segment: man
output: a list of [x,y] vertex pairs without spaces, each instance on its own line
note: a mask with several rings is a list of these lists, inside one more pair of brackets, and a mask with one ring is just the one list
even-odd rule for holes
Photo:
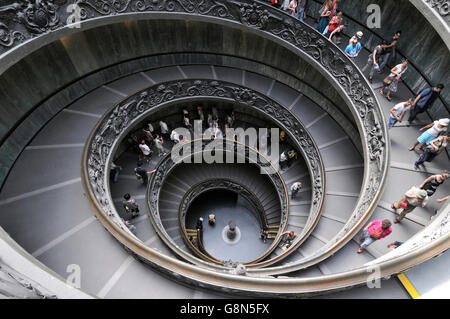
[[379,61],[384,54],[385,53],[386,43],[387,42],[383,41],[382,44],[378,45],[374,50],[372,54],[369,57],[366,66],[365,65],[362,70],[363,74],[366,70],[366,69],[370,67],[369,78],[369,82],[372,83],[373,76],[375,69],[379,74],[380,72]]
[[349,39],[349,44],[351,44],[355,41],[354,40],[360,41],[361,40],[363,36],[363,32],[361,31],[359,31]]
[[[281,249],[285,250],[291,246],[292,242],[296,237],[296,235],[294,231],[286,231],[282,233],[281,236],[283,238],[282,243]],[[284,236],[284,239],[283,237]]]
[[148,163],[149,162],[151,161],[152,151],[148,145],[146,144],[145,140],[141,140],[141,144],[139,144],[139,148],[142,152],[144,156],[145,160],[146,159]]
[[388,63],[391,56],[394,58],[396,57],[396,47],[398,43],[398,40],[401,35],[402,31],[397,31],[392,38],[392,41],[387,42],[386,44],[385,53],[383,57],[382,61],[380,65],[380,70],[382,70],[386,65]]
[[431,107],[435,100],[439,97],[440,93],[444,86],[443,84],[439,84],[435,87],[427,88],[421,91],[414,101],[412,105],[413,107],[410,113],[408,120],[409,124],[413,122],[418,114],[425,112],[429,107]]
[[210,215],[209,213],[208,219],[209,225],[213,226],[215,224],[216,218],[215,220],[215,216],[212,212]]
[[160,125],[161,133],[163,136],[167,136],[168,132],[169,131],[168,126],[165,122],[161,120],[159,123]]
[[358,56],[362,48],[361,44],[359,43],[357,39],[354,39],[352,43],[348,45],[344,52],[349,57],[354,59],[355,58]]
[[127,213],[131,213],[133,219],[139,215],[139,206],[135,199],[131,198],[130,194],[128,193],[127,192],[124,196],[124,200],[125,199],[122,203]]
[[377,240],[383,239],[387,236],[392,233],[391,222],[387,219],[383,220],[374,220],[367,225],[363,230],[363,234],[359,239],[361,243],[360,247],[357,251],[357,253],[361,253],[371,244]]
[[304,20],[306,4],[306,0],[298,0],[297,3],[297,13],[298,11],[297,17],[299,20],[303,22]]
[[148,183],[148,174],[151,174],[152,172],[153,171],[148,171],[143,168],[143,164],[140,160],[137,164],[137,168],[134,169],[136,177],[139,179],[142,179],[144,185],[147,185]]
[[293,183],[293,185],[291,187],[291,198],[294,199],[296,195],[302,187],[302,183],[300,181]]
[[196,229],[198,230],[202,230],[203,226],[203,219],[201,216],[197,221]]
[[388,122],[388,129],[392,128],[397,122],[402,122],[405,115],[412,103],[412,99],[408,100],[409,101],[399,103],[393,107],[390,111],[390,114]]
[[119,173],[122,169],[122,167],[118,165],[115,164],[112,160],[110,168],[114,175],[113,176],[113,183],[118,183]]
[[403,211],[395,218],[394,223],[400,222],[405,216],[407,214],[414,210],[417,207],[423,207],[428,203],[428,198],[427,191],[419,188],[420,187],[413,186],[407,191],[401,200],[392,204],[390,208],[397,209],[403,206]]

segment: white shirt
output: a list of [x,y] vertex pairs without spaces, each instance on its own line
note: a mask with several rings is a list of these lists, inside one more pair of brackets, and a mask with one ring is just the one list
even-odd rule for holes
[[[408,67],[406,66],[403,70],[402,72],[402,64],[399,64],[395,66],[395,72],[400,75],[401,75],[406,71]],[[393,72],[392,74],[391,72],[390,77],[394,77],[396,76]]]
[[146,156],[150,154],[150,148],[145,144],[139,144],[139,148],[140,148],[144,155],[146,155]]
[[176,141],[174,142],[179,142],[179,135],[174,129],[171,133],[171,137],[170,135],[171,140]]
[[447,130],[447,127],[443,126],[442,128],[438,128],[438,125],[439,121],[434,121],[434,125],[426,131],[431,135],[433,136],[437,136],[442,132]]
[[402,102],[397,104],[393,107],[395,113],[397,117],[400,117],[404,111],[405,112],[410,106],[411,105],[405,106],[406,102]]
[[168,132],[168,127],[166,123],[162,121],[160,123],[161,128],[161,132],[164,134]]
[[300,187],[302,187],[300,182],[298,182],[294,183],[291,187],[291,191],[296,191],[300,189],[302,188]]
[[[418,206],[418,202],[419,204],[417,197],[418,193],[420,190],[421,189],[416,186],[413,186],[404,194],[411,197],[416,197],[414,198],[408,198],[406,199],[409,204],[414,206]],[[423,199],[421,207],[423,207],[427,204],[429,197],[427,196]]]

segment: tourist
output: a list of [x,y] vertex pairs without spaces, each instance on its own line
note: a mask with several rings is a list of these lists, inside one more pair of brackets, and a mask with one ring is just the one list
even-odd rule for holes
[[213,213],[209,214],[208,219],[209,226],[210,225],[212,226],[215,225],[216,219],[215,220],[215,216]]
[[160,123],[159,121],[161,134],[163,136],[167,136],[169,131],[169,129],[167,123],[165,123],[165,122],[161,120]]
[[139,216],[139,205],[135,200],[135,199],[131,197],[129,193],[127,193],[124,195],[124,199],[126,199],[122,202],[123,206],[124,207],[126,212],[131,214],[133,219],[134,218],[138,216]]
[[138,180],[142,180],[144,185],[147,185],[148,183],[148,174],[150,174],[154,172],[152,171],[148,171],[143,168],[143,164],[140,160],[137,164],[137,166],[134,170],[136,177]]
[[290,11],[290,13],[292,16],[296,16],[297,14],[298,5],[296,0],[292,0],[291,2],[290,0],[288,7],[285,9],[288,11]]
[[342,39],[342,34],[341,34],[344,29],[345,29],[345,25],[341,25],[333,31],[331,33],[329,36],[329,41],[333,41],[333,37],[335,37],[335,41],[334,39],[335,44],[339,45],[341,43]]
[[363,32],[361,31],[359,31],[349,39],[349,44],[352,44],[355,40],[357,41],[361,41],[361,40],[363,36]]
[[362,47],[360,43],[359,43],[357,39],[354,39],[352,43],[347,46],[344,52],[347,56],[353,59],[357,57],[361,51]]
[[154,140],[154,138],[152,133],[149,129],[145,129],[145,127],[142,131],[144,132],[145,136],[146,139],[150,146],[153,144]]
[[325,29],[323,33],[324,36],[326,36],[335,30],[339,27],[342,21],[342,12],[340,12],[331,19],[329,24]]
[[427,191],[423,190],[416,186],[413,186],[406,192],[400,201],[394,202],[391,206],[392,209],[398,209],[402,206],[403,210],[400,215],[395,218],[394,223],[400,222],[405,216],[407,214],[414,210],[417,207],[423,207],[428,203],[428,198]]
[[290,1],[288,0],[282,0],[281,9],[286,11],[287,10],[290,3]]
[[162,137],[158,135],[157,134],[155,141],[155,145],[158,151],[158,156],[162,156],[166,154],[164,151],[164,149],[163,145],[164,141]]
[[113,183],[117,183],[118,182],[119,174],[122,169],[122,167],[118,165],[115,164],[114,161],[112,161],[110,167],[110,169],[113,173]]
[[331,8],[332,4],[331,0],[325,0],[320,11],[318,12],[320,13],[318,27],[317,25],[317,30],[321,33],[323,33],[325,29],[329,22],[331,13]]
[[340,1],[341,0],[333,0],[331,5],[330,12],[330,16],[329,16],[331,20],[336,15],[337,11],[337,7]]
[[431,197],[436,191],[438,187],[444,183],[449,176],[448,172],[445,170],[444,172],[440,174],[432,175],[423,181],[419,188],[424,190],[426,191],[428,196]]
[[449,125],[450,119],[448,118],[444,118],[439,120],[438,120],[431,123],[421,128],[420,129],[419,131],[427,130],[418,137],[414,144],[414,145],[409,148],[409,151],[413,151],[418,144],[420,143],[418,150],[421,150],[425,144],[428,145],[433,140],[439,136],[443,135],[447,129],[448,125]]
[[294,199],[296,195],[302,187],[302,184],[299,180],[298,182],[293,183],[291,187],[291,199]]
[[428,146],[425,149],[424,153],[421,154],[418,160],[414,164],[414,169],[417,170],[419,169],[419,165],[423,165],[424,161],[430,162],[445,149],[450,141],[450,133],[445,134],[447,135],[442,135],[432,140]]
[[196,229],[198,230],[202,230],[203,226],[203,218],[201,217],[197,220]]
[[398,86],[398,82],[403,74],[407,71],[408,67],[408,60],[403,60],[401,64],[396,65],[395,67],[391,69],[391,72],[389,76],[388,76],[384,79],[382,88],[380,90],[380,95],[384,95],[385,90],[387,89],[387,92],[385,96],[387,100],[391,101],[391,97],[390,96],[392,92],[397,92]]
[[202,123],[203,126],[204,116],[203,110],[201,106],[199,106],[197,107],[197,111],[199,118],[199,119]]
[[361,244],[357,252],[361,253],[371,244],[377,240],[380,240],[392,233],[391,222],[387,219],[382,220],[374,220],[369,223],[363,230],[363,235],[359,238],[361,243]]
[[141,150],[144,157],[149,163],[151,161],[151,157],[153,152],[146,143],[145,140],[141,140],[141,144],[139,144],[139,149]]
[[387,248],[390,248],[390,250],[393,250],[397,248],[403,244],[403,242],[398,241],[394,241],[387,245]]
[[369,77],[369,82],[372,83],[373,76],[375,69],[379,74],[380,72],[379,61],[384,53],[384,51],[386,47],[386,44],[383,40],[383,43],[377,46],[376,47],[373,52],[369,57],[366,65],[361,69],[363,73],[368,69],[366,68],[370,68]]
[[296,16],[300,21],[304,22],[304,20],[306,16],[305,7],[306,9],[306,1],[308,0],[298,0],[297,3],[297,16]]
[[386,42],[385,54],[383,55],[381,64],[380,65],[380,71],[387,65],[389,61],[391,56],[394,58],[396,57],[396,47],[398,43],[398,39],[399,39],[401,35],[401,31],[397,31],[392,38],[392,40]]
[[292,243],[293,240],[297,237],[294,231],[284,231],[280,236],[282,237],[282,241],[281,246],[282,244],[282,249],[284,250],[290,247]]
[[399,103],[393,107],[390,111],[390,114],[388,122],[388,129],[392,128],[397,122],[402,122],[404,117],[406,113],[409,109],[412,103],[412,99],[408,100],[409,101]]
[[435,100],[438,98],[441,91],[444,87],[444,84],[439,84],[435,87],[427,88],[421,91],[414,101],[412,110],[410,111],[410,115],[407,121],[411,124],[414,121],[417,115],[424,112],[431,107]]

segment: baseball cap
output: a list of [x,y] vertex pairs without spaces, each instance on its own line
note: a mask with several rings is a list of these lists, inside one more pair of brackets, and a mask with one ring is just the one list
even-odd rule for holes
[[420,199],[424,199],[427,195],[427,191],[425,190],[420,190],[419,192],[418,190],[417,197]]
[[443,118],[445,119],[440,119],[439,122],[440,125],[444,126],[448,126],[450,121],[450,119],[448,118]]

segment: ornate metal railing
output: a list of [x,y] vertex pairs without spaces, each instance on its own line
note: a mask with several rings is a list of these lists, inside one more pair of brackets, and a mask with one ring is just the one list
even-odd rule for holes
[[[176,163],[172,158],[171,154],[167,154],[159,163],[149,182],[147,193],[147,201],[149,209],[149,216],[155,229],[162,240],[179,256],[193,263],[198,264],[201,260],[192,256],[180,249],[176,243],[166,231],[161,220],[161,216],[159,210],[159,201],[160,193],[166,179],[177,166],[179,164],[184,162],[188,159],[190,163],[192,158],[201,153],[205,152],[205,148],[210,147],[212,142],[215,147],[220,147],[223,156],[228,153],[242,157],[266,172],[267,176],[277,192],[280,203],[280,229],[284,230],[286,226],[289,215],[289,199],[286,187],[280,174],[271,165],[270,161],[257,151],[236,141],[224,139],[203,139],[199,140],[193,140],[184,144],[176,144],[179,146],[192,148],[191,152],[176,158]],[[262,259],[275,249],[280,239],[278,235],[272,244],[265,253],[260,256],[256,260]],[[223,265],[223,263],[219,263],[203,254],[200,254],[210,263]],[[185,235],[185,226],[183,222],[181,222],[180,232]],[[192,201],[200,193],[196,192],[189,199],[187,204]],[[201,194],[202,190],[201,185],[197,189]],[[187,238],[184,239],[192,249]],[[239,150],[241,147],[244,152],[240,154]],[[219,182],[215,187],[221,187]],[[188,204],[183,212],[186,213]],[[180,207],[184,204],[182,200]],[[242,189],[243,194],[246,189]],[[274,174],[270,173],[277,172]]]
[[[233,102],[259,112],[270,118],[278,126],[286,132],[305,159],[313,185],[310,213],[304,228],[290,248],[284,252],[283,256],[290,254],[300,244],[305,240],[319,220],[324,197],[325,178],[323,164],[317,146],[301,122],[291,113],[282,106],[258,92],[238,85],[220,81],[194,80],[181,80],[168,82],[142,90],[124,99],[104,115],[94,129],[89,138],[83,154],[84,176],[89,181],[87,192],[96,202],[101,210],[119,227],[130,236],[134,236],[123,223],[114,207],[108,187],[109,177],[109,163],[119,142],[127,132],[143,118],[156,110],[168,105],[194,99],[224,100]],[[282,255],[264,262],[266,264],[278,261]],[[288,208],[281,207],[282,211]]]
[[[202,194],[208,191],[222,189],[232,191],[241,196],[249,203],[252,208],[252,212],[255,216],[257,220],[259,220],[261,229],[267,229],[268,227],[267,217],[262,204],[254,193],[242,184],[236,181],[225,178],[220,178],[216,179],[210,179],[202,181],[195,185],[186,192],[181,201],[179,208],[179,225],[186,243],[192,248],[191,242],[190,242],[186,232],[186,215],[190,206],[195,199]],[[258,261],[267,256],[277,245],[273,245],[270,249],[260,256],[243,264],[250,264]],[[276,191],[283,193],[281,195],[284,199],[285,188]],[[285,225],[277,225],[281,228],[285,228]],[[280,222],[282,217],[280,209]],[[283,218],[284,223],[288,218]],[[278,241],[280,239],[274,238]]]

